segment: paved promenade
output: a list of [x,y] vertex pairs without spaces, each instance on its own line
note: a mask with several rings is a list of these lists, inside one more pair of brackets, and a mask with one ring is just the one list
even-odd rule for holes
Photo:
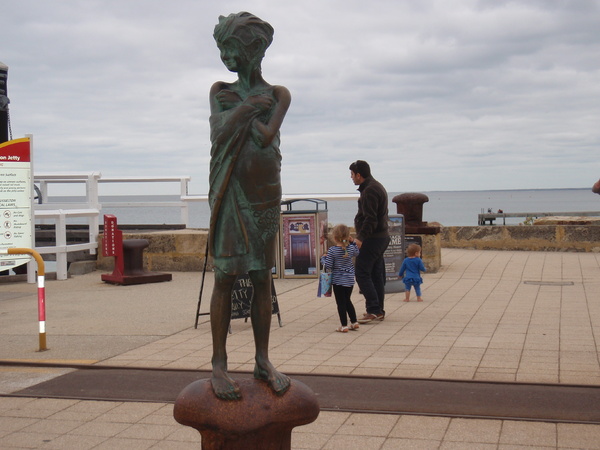
[[[441,271],[424,275],[423,302],[403,302],[404,292],[386,296],[386,320],[380,323],[363,325],[357,332],[335,333],[338,322],[334,300],[316,298],[317,282],[312,279],[275,279],[283,327],[273,318],[270,349],[271,360],[282,372],[544,383],[600,385],[600,254],[584,253],[514,252],[443,249]],[[0,283],[0,361],[43,361],[75,364],[196,369],[210,369],[211,345],[209,318],[202,315],[198,329],[193,328],[201,278],[200,273],[174,273],[172,282],[133,286],[114,286],[100,282],[100,271],[63,280],[46,282],[48,351],[38,352],[37,287],[24,283]],[[200,448],[200,437],[196,431],[177,424],[172,417],[172,404],[13,397],[6,395],[73,370],[62,368],[16,367],[0,364],[0,449],[177,449]],[[600,425],[509,420],[322,411],[315,423],[293,430],[293,449],[600,449]],[[234,319],[228,343],[230,370],[248,371],[253,369],[254,349],[250,322]],[[207,274],[201,311],[207,311],[213,274]],[[353,299],[360,315],[364,310],[364,300],[355,287]]]

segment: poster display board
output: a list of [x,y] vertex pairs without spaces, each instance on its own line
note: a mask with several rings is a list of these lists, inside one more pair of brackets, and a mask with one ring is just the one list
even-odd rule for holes
[[[0,248],[4,249],[13,248],[33,248],[32,215],[32,190],[31,149],[30,138],[22,138],[0,144],[0,206],[1,224]],[[29,262],[31,257],[27,255],[0,255],[0,271],[8,270]]]
[[388,224],[390,237],[390,243],[384,254],[385,267],[386,273],[386,278],[385,293],[404,292],[404,285],[398,274],[401,266],[405,257],[405,250],[406,246],[405,237],[405,227],[403,214],[397,215],[390,215]]
[[420,235],[405,235],[405,250],[410,244],[414,244],[413,243],[418,245],[422,248],[423,247],[422,238]]
[[282,216],[282,223],[283,253],[282,257],[283,265],[283,277],[316,275],[318,270],[316,256],[316,219],[314,215],[294,214],[290,214]]
[[283,277],[316,278],[319,272],[319,263],[320,257],[327,248],[326,235],[327,225],[326,214],[319,213],[317,214],[288,214],[282,215],[282,228],[281,232],[283,253],[281,259],[283,266]]
[[[318,278],[320,270],[320,258],[327,250],[327,232],[328,228],[326,202],[318,199],[297,199],[282,202],[282,207],[288,207],[281,215],[281,228],[280,232],[281,246],[280,268],[283,278]],[[308,204],[310,208],[299,209],[295,212],[293,208],[303,203]]]

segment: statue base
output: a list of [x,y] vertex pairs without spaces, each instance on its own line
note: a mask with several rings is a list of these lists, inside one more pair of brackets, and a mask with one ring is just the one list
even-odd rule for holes
[[282,450],[291,449],[291,434],[294,427],[311,423],[316,419],[319,413],[319,405],[315,394],[303,383],[292,379],[290,387],[282,396],[276,395],[265,381],[250,378],[237,380],[243,397],[239,400],[221,400],[214,394],[210,380],[204,379],[193,382],[183,389],[176,400],[174,408],[174,419],[181,424],[192,427],[199,431],[202,437],[202,450],[245,450],[250,449],[273,450]]

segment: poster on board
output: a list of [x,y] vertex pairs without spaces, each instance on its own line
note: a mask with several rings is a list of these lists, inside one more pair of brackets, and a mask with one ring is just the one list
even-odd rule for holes
[[[32,224],[32,190],[31,153],[30,138],[22,138],[0,144],[0,214],[1,218],[0,227],[0,248],[4,249],[13,248],[33,248]],[[28,263],[31,257],[27,255],[0,255],[0,272]]]
[[384,254],[385,267],[386,273],[386,278],[385,293],[404,292],[404,285],[398,274],[405,256],[405,231],[404,216],[399,214],[389,216],[388,228],[390,236],[390,243]]
[[316,278],[318,273],[318,267],[317,252],[319,236],[318,238],[317,218],[315,214],[283,214],[281,224],[282,228],[281,232],[283,253],[281,259],[283,267],[283,278],[293,277]]

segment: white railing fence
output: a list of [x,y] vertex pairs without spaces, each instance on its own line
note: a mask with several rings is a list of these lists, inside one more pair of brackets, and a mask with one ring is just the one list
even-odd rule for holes
[[[205,201],[207,196],[188,196],[189,176],[173,177],[119,177],[103,178],[98,171],[88,173],[62,174],[34,174],[34,182],[39,189],[41,196],[41,203],[34,204],[34,216],[36,224],[47,224],[54,223],[56,236],[56,242],[54,246],[35,247],[39,254],[56,254],[57,279],[62,280],[67,279],[67,253],[75,251],[89,250],[91,254],[96,254],[100,222],[100,214],[103,207],[141,207],[164,206],[181,208],[181,222],[189,228],[189,201]],[[180,201],[144,202],[116,201],[100,203],[100,185],[107,183],[179,183]],[[48,187],[53,184],[85,184],[85,201],[73,202],[61,202],[51,201]],[[85,218],[89,229],[89,242],[82,244],[67,244],[66,236],[67,222],[73,218]],[[28,282],[35,283],[35,268],[31,264],[28,268]]]
[[[208,202],[208,195],[189,195],[188,188],[191,177],[187,176],[159,177],[104,177],[97,171],[87,173],[68,173],[50,174],[42,173],[34,175],[34,183],[39,188],[41,202],[34,205],[35,224],[54,224],[56,232],[56,245],[34,248],[40,254],[56,254],[57,268],[57,278],[62,280],[67,278],[67,254],[74,251],[89,250],[91,254],[96,254],[100,223],[100,218],[103,208],[144,207],[171,207],[180,209],[181,223],[190,229],[190,206],[192,202]],[[128,189],[123,201],[114,201],[120,196],[112,196],[110,201],[100,202],[102,185],[114,184],[141,185],[145,183],[177,183],[179,188],[178,200],[148,201],[131,201],[135,196]],[[89,242],[82,244],[67,244],[66,233],[68,221],[75,218],[85,218],[89,229]],[[62,185],[62,189],[71,184],[85,185],[85,196],[75,195],[75,189],[68,189],[70,193],[67,197],[79,198],[84,197],[83,201],[54,201],[49,192],[50,185]],[[319,194],[319,198],[330,200],[352,200],[357,198],[358,194]],[[291,194],[283,196],[282,200],[306,199],[312,195]],[[28,282],[35,282],[35,268],[31,263],[27,272],[33,274],[28,278]]]

